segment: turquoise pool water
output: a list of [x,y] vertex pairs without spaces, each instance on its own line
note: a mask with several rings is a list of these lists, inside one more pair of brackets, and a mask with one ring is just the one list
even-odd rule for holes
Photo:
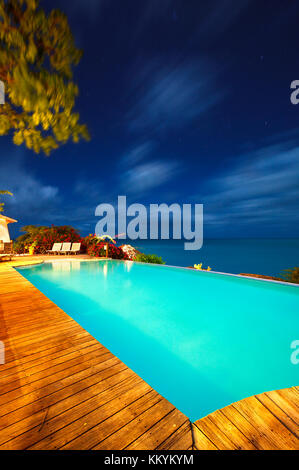
[[299,366],[291,363],[291,342],[299,338],[299,287],[184,269],[117,261],[100,261],[82,262],[76,260],[54,262],[26,268],[18,268],[18,271],[152,386],[192,420],[196,420],[217,409],[254,394],[299,384]]

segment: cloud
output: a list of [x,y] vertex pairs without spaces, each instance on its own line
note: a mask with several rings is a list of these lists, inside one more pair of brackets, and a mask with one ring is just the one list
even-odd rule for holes
[[[66,191],[63,187],[61,192],[56,185],[46,184],[31,170],[27,168],[26,163],[25,152],[15,148],[2,152],[0,164],[0,188],[9,190],[13,193],[13,197],[7,196],[2,196],[1,199],[5,204],[4,210],[7,215],[18,220],[19,224],[12,224],[10,231],[13,237],[18,236],[18,231],[20,227],[31,224],[42,225],[72,225],[85,233],[87,230],[94,232],[96,220],[94,214],[95,208],[99,201],[101,187],[94,179],[90,182],[83,178],[75,184],[73,190],[71,188]],[[6,155],[5,160],[2,155]],[[30,159],[35,158],[30,155]]]
[[162,132],[166,130],[175,130],[186,127],[222,99],[224,95],[223,91],[218,91],[216,86],[212,87],[215,80],[215,72],[205,61],[195,62],[182,62],[170,65],[162,65],[160,61],[153,61],[142,67],[138,67],[139,72],[131,82],[130,96],[134,96],[134,101],[131,105],[126,117],[129,130],[135,132]]
[[13,193],[13,197],[2,197],[5,204],[5,211],[9,212],[9,215],[18,219],[29,219],[33,220],[37,216],[42,221],[48,220],[49,211],[59,203],[59,192],[57,186],[45,184],[31,172],[27,171],[24,164],[24,154],[18,150],[14,150],[6,159],[2,159],[0,163],[0,188],[9,190]]
[[257,230],[264,228],[265,226],[276,227],[278,235],[291,225],[295,228],[298,224],[299,220],[298,202],[299,196],[298,178],[299,170],[299,146],[290,141],[259,148],[249,153],[241,155],[237,158],[238,163],[232,168],[228,168],[226,172],[217,178],[213,178],[206,182],[202,194],[196,198],[205,204],[205,221],[208,225],[221,226],[227,226],[233,223],[245,227],[256,225]]
[[155,187],[160,186],[164,184],[174,176],[177,170],[176,164],[171,162],[153,161],[136,166],[125,173],[124,178],[126,182],[125,185],[126,188],[129,193],[143,193]]
[[136,145],[123,155],[120,160],[121,176],[119,180],[119,190],[126,194],[142,196],[147,192],[156,187],[163,185],[174,177],[180,171],[180,167],[177,162],[159,158],[157,159],[154,155],[158,152],[156,143],[152,139]]
[[121,161],[121,165],[125,167],[138,163],[142,160],[147,157],[154,147],[154,143],[150,141],[146,141],[146,142],[140,144],[136,146],[125,154],[122,158]]
[[91,204],[98,201],[103,194],[104,190],[102,181],[98,181],[90,179],[87,177],[82,177],[82,173],[79,180],[75,183],[74,188],[74,193],[79,197],[81,201],[87,201]]

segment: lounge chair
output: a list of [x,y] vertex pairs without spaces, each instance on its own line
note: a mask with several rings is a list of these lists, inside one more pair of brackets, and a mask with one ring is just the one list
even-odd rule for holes
[[0,261],[5,261],[3,260],[10,261],[12,258],[14,253],[13,250],[13,242],[3,242],[1,239],[0,242]]
[[0,254],[13,254],[13,242],[3,242],[1,239],[0,244]]
[[11,242],[4,242],[4,253],[9,254],[13,254],[13,241],[9,241]]
[[70,251],[71,254],[76,254],[80,252],[81,247],[81,243],[73,243]]
[[63,242],[62,247],[59,253],[60,254],[65,254],[70,253],[71,249],[71,243],[66,242],[68,243],[64,243]]
[[51,254],[51,253],[54,254],[59,254],[59,251],[60,253],[62,247],[62,243],[54,243],[52,248],[51,250],[47,250],[47,252]]

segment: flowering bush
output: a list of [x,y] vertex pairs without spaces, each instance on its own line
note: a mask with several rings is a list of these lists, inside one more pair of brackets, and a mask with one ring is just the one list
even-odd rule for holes
[[30,249],[34,249],[34,253],[41,254],[45,253],[52,248],[53,244],[57,242],[72,242],[81,242],[81,238],[78,232],[73,228],[69,226],[62,226],[40,227],[28,226],[30,227],[24,227],[25,234],[20,236],[16,241],[14,246],[14,250],[18,253],[23,253]]
[[124,245],[123,245],[120,247],[124,253],[128,256],[128,259],[133,260],[135,260],[137,255],[139,254],[139,251],[132,246],[128,244]]
[[100,237],[95,234],[89,234],[89,235],[85,237],[82,241],[83,244],[86,248],[86,250],[89,246],[96,245],[105,241],[112,242],[110,243],[116,244],[115,240],[110,237],[105,235]]
[[[87,254],[91,256],[100,257],[106,257],[106,246],[108,243],[108,257],[115,259],[123,259],[127,260],[128,259],[127,255],[123,252],[121,248],[117,247],[115,240],[110,237],[105,235],[100,237],[95,234],[90,234],[82,240],[83,246],[85,246]],[[110,240],[107,244],[106,240]]]
[[[107,243],[100,242],[96,242],[98,243],[90,244],[87,248],[87,254],[91,256],[100,257],[106,257],[106,247]],[[122,251],[122,249],[110,243],[108,243],[108,258],[128,260],[128,256]]]
[[35,239],[35,241],[37,244],[35,248],[35,253],[44,253],[51,249],[54,243],[59,242],[63,243],[66,242],[80,242],[81,238],[77,231],[71,227],[64,226],[60,227],[56,227],[52,226],[54,227],[49,228],[43,232],[39,233]]

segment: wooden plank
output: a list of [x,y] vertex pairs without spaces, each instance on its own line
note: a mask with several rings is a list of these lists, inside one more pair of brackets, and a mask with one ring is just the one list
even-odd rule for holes
[[[208,420],[215,429],[221,429],[221,434],[225,435],[227,439],[231,441],[238,450],[257,450],[257,448],[252,440],[245,435],[219,410],[218,410],[209,415],[210,416],[202,421]],[[206,435],[212,439],[212,437],[209,432],[206,432]]]
[[232,440],[223,433],[220,427],[216,426],[214,421],[210,419],[210,415],[200,420],[200,425],[196,423],[199,428],[212,443],[220,450],[224,450],[228,449],[237,450],[237,447]]
[[259,429],[254,426],[254,420],[245,417],[241,414],[232,406],[227,406],[220,411],[246,436],[255,446],[259,450],[275,450],[279,448],[269,440],[266,435],[259,431]]
[[[290,407],[281,408],[272,398],[268,394],[264,393],[265,394],[258,395],[257,397],[260,402],[290,431],[298,438],[299,436],[299,424],[298,420],[299,416],[298,409],[297,412],[297,421],[295,421],[296,417],[294,413],[294,419],[287,414],[290,412]],[[284,404],[286,401],[284,399]],[[281,400],[280,403],[281,405]]]
[[260,431],[267,435],[267,438],[273,442],[279,449],[299,449],[299,440],[270,412],[258,401],[256,397],[250,397],[233,405],[240,411],[240,413],[252,419],[253,418],[256,425]]
[[[13,263],[0,264],[0,337],[5,341],[6,351],[6,362],[0,369],[0,449],[48,449],[63,448],[86,449],[99,445],[100,441],[117,434],[117,438],[128,444],[146,434],[151,438],[144,445],[155,445],[154,442],[165,443],[165,448],[175,445],[174,428],[178,426],[178,413],[180,417],[179,423],[184,423],[187,419],[137,375],[83,329],[72,319],[11,267]],[[181,447],[190,448],[191,433],[187,428],[178,433],[178,442]],[[155,440],[147,431],[155,428]],[[138,419],[139,426],[131,428],[130,424]],[[146,411],[156,408],[154,414]],[[130,428],[133,435],[127,433]],[[22,263],[30,261],[26,259]]]
[[200,426],[199,421],[192,423],[192,430],[195,449],[200,450],[218,450],[218,448],[205,434],[201,429]]
[[[93,364],[88,367],[87,363],[83,369],[72,374],[70,369],[68,374],[64,378],[46,385],[41,388],[38,388],[33,392],[28,393],[19,397],[18,398],[7,403],[1,404],[1,398],[0,401],[0,416],[6,415],[17,409],[41,399],[61,390],[64,394],[68,386],[74,386],[77,382],[84,381],[89,377],[97,374],[98,373],[105,373],[106,370],[110,370],[117,367],[120,362],[116,357],[113,357],[101,363]],[[121,365],[126,368],[124,364]]]
[[[128,389],[127,384],[118,386],[115,391],[116,397],[110,391],[108,401],[111,396],[112,400],[105,402],[104,404],[93,399],[88,400],[50,420],[47,420],[41,431],[37,430],[36,436],[32,434],[32,430],[26,437],[26,448],[38,450],[46,448],[58,449],[84,432],[102,422],[120,410],[124,409],[129,416],[129,405],[134,403],[145,395],[152,390],[145,382],[141,381]],[[32,445],[31,442],[36,440],[39,441]],[[88,444],[86,448],[90,448]]]
[[78,349],[78,344],[83,349],[91,345],[96,344],[96,340],[91,339],[87,334],[86,339],[82,341],[82,335],[78,335],[79,337],[73,340],[66,343],[56,345],[49,349],[44,353],[37,353],[36,357],[23,362],[18,361],[15,365],[11,365],[11,367],[1,371],[1,380],[7,379],[8,380],[12,380],[10,379],[18,373],[20,377],[24,374],[35,367],[41,367],[45,364],[50,360],[65,356],[72,353]]
[[176,431],[180,426],[188,421],[186,417],[176,409],[174,407],[172,410],[160,419],[157,423],[153,425],[141,435],[130,444],[124,448],[127,450],[140,450],[149,448],[150,449],[156,449],[163,441],[167,439],[167,435],[169,435],[169,430]]
[[[44,422],[46,417],[47,421],[60,415],[75,406],[83,402],[96,397],[97,401],[101,400],[101,404],[105,399],[105,393],[112,397],[120,386],[124,384],[128,388],[136,383],[136,379],[133,373],[127,369],[123,370],[123,364],[119,363],[119,372],[115,372],[115,369],[106,370],[105,373],[98,374],[89,378],[92,385],[86,388],[86,381],[80,381],[75,389],[73,385],[66,390],[60,390],[55,393],[36,401],[9,414],[1,418],[1,423],[3,427],[0,431],[0,445],[27,432],[36,432]],[[19,441],[15,440],[14,445]]]
[[157,447],[157,450],[184,450],[192,448],[193,444],[192,439],[192,434],[190,431],[191,423],[188,421],[179,427],[176,431]]
[[[41,416],[43,416],[46,409],[48,409],[48,417],[55,416],[68,409],[68,398],[73,396],[71,404],[77,404],[94,395],[99,394],[108,389],[123,382],[132,380],[132,374],[136,381],[134,374],[121,363],[116,365],[84,378],[84,379],[69,385],[50,394],[43,397],[39,397],[34,401],[18,408],[5,415],[0,418],[0,443],[4,442],[8,432],[13,433],[14,437],[18,435],[15,431],[20,429],[24,432],[39,424]],[[17,428],[13,425],[18,422]],[[11,429],[4,429],[9,427]]]
[[[89,448],[94,450],[115,449],[121,450],[123,446],[121,442],[126,442],[129,437],[135,433],[136,422],[139,416],[143,424],[143,429],[148,426],[148,415],[150,415],[150,423],[152,424],[154,421],[151,414],[155,407],[159,407],[159,411],[165,409],[165,404],[161,398],[161,396],[152,390],[125,408],[122,409],[97,425],[92,429],[82,434],[72,441],[63,446],[61,450],[83,448]],[[167,403],[167,407],[172,405]]]
[[[299,450],[298,428],[299,420],[298,396],[296,388],[287,389],[260,394],[256,396],[250,397],[235,403],[213,413],[208,416],[197,421],[194,426],[194,432],[195,444],[198,449],[210,448],[210,443],[206,441],[203,435],[216,447],[220,449],[230,449],[234,448],[250,450],[255,448],[261,450],[273,450],[282,449]],[[197,434],[199,430],[202,434]]]

